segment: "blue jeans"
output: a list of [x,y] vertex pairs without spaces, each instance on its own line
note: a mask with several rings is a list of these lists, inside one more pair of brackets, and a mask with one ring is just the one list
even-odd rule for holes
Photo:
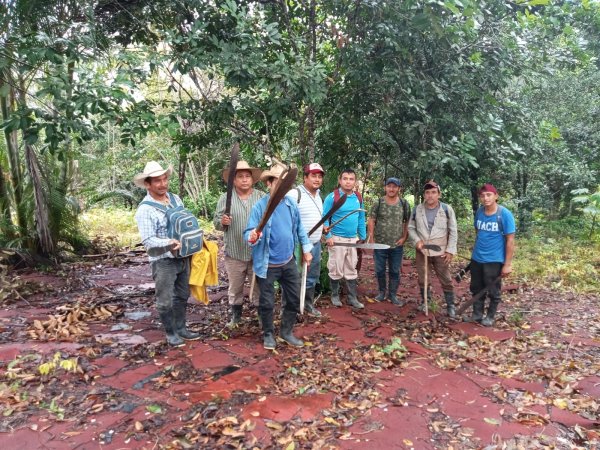
[[308,268],[307,278],[306,285],[307,290],[315,287],[320,278],[320,264],[322,247],[319,241],[313,247],[311,252],[312,256],[312,260],[310,265]]
[[385,291],[386,270],[389,266],[389,279],[390,283],[395,282],[397,287],[400,281],[400,271],[403,255],[403,246],[396,246],[398,247],[380,250],[374,250],[375,272],[379,285],[379,291]]

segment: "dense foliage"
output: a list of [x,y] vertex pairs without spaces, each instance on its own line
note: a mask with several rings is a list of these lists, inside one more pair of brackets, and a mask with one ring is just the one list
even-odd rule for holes
[[316,159],[329,169],[325,189],[334,185],[336,170],[351,164],[374,195],[384,176],[394,174],[406,181],[407,190],[418,196],[423,181],[433,176],[445,187],[444,194],[465,216],[477,205],[476,188],[482,181],[494,181],[517,214],[522,231],[539,215],[555,218],[584,213],[573,207],[573,189],[598,190],[600,153],[600,94],[598,50],[600,39],[600,4],[596,1],[505,0],[283,1],[129,0],[10,0],[1,4],[0,99],[5,139],[0,145],[0,246],[18,247],[47,256],[87,245],[77,231],[80,210],[98,202],[115,201],[135,205],[142,194],[130,181],[150,158],[173,162],[177,174],[172,185],[199,214],[210,217],[223,184],[220,178],[232,142],[240,141],[245,160],[264,167],[272,156],[299,164]]

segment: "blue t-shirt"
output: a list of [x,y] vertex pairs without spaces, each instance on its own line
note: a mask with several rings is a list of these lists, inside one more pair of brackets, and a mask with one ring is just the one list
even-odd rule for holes
[[271,230],[269,240],[269,264],[276,265],[287,263],[292,257],[294,250],[294,240],[292,218],[289,207],[282,201],[275,210],[271,218]]
[[[491,215],[486,215],[484,208],[480,208],[477,212],[475,217],[474,224],[477,231],[477,236],[472,255],[472,259],[480,263],[505,263],[505,235],[514,234],[516,230],[515,221],[511,212],[506,208],[498,205],[499,210]],[[498,224],[498,215],[500,215],[501,224]]]

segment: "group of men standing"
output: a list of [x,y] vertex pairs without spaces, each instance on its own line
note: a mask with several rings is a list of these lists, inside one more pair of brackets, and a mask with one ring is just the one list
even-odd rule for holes
[[[327,265],[333,306],[343,306],[340,296],[341,283],[345,282],[348,305],[359,310],[365,307],[357,298],[358,256],[356,244],[371,243],[388,244],[388,248],[374,250],[375,271],[378,285],[377,301],[389,300],[398,307],[405,305],[398,297],[404,245],[409,238],[416,248],[416,263],[422,310],[428,291],[425,281],[429,270],[435,272],[442,287],[449,317],[456,316],[450,264],[457,252],[457,224],[453,207],[440,201],[442,190],[434,180],[428,181],[423,188],[424,202],[412,209],[402,196],[402,183],[393,176],[384,182],[385,193],[370,209],[367,222],[363,200],[356,188],[356,172],[347,168],[338,176],[338,187],[322,201],[320,191],[325,173],[321,165],[314,163],[303,166],[303,184],[289,191],[276,206],[264,226],[258,227],[268,207],[270,198],[277,189],[284,167],[277,164],[264,172],[240,160],[235,168],[225,168],[222,179],[228,180],[230,170],[235,170],[230,211],[226,213],[226,195],[220,196],[214,218],[215,229],[224,231],[225,266],[229,280],[228,301],[231,308],[229,326],[237,326],[242,320],[244,282],[252,279],[251,300],[257,307],[265,349],[276,348],[273,320],[276,281],[282,289],[282,309],[280,337],[290,345],[300,347],[304,343],[292,333],[300,309],[301,281],[298,260],[306,266],[305,311],[312,315],[321,316],[314,303],[316,285],[320,277],[322,238],[326,243],[329,255]],[[166,193],[172,168],[164,170],[157,162],[151,162],[134,180],[137,185],[147,189],[148,195],[135,213],[142,240],[150,255],[153,248],[171,244],[170,250],[150,258],[156,288],[157,306],[170,345],[181,345],[183,339],[196,339],[198,335],[186,329],[184,301],[189,293],[181,280],[189,273],[189,258],[177,258],[178,242],[166,236],[167,225],[160,209],[150,206],[153,201],[168,207],[171,201],[182,202],[179,198]],[[473,295],[487,289],[490,302],[485,315],[485,295],[474,303],[470,320],[492,326],[500,297],[500,278],[510,273],[514,246],[515,222],[509,210],[497,204],[498,195],[494,186],[486,183],[479,191],[482,207],[477,211],[474,223],[477,235],[471,263]],[[266,194],[254,187],[259,179],[267,186]],[[330,216],[323,226],[316,226],[325,216]],[[306,232],[315,229],[310,236]]]

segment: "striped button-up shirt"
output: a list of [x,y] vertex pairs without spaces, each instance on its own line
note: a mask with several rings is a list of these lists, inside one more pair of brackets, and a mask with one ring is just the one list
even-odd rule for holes
[[[320,196],[320,192],[319,189],[314,197],[303,184],[296,188],[289,191],[286,195],[293,199],[296,203],[298,207],[302,223],[307,233],[321,220],[323,213],[323,202]],[[313,244],[319,243],[322,235],[322,225],[309,237],[310,242]],[[300,196],[300,201],[298,201],[298,196]]]
[[[225,255],[238,260],[247,261],[251,261],[251,250],[248,244],[243,237],[243,233],[249,218],[252,209],[259,199],[265,195],[263,192],[253,188],[252,192],[249,197],[245,200],[240,199],[235,189],[233,189],[230,216],[232,219],[231,224],[224,233]],[[226,194],[222,194],[219,198],[213,223],[217,230],[223,230],[221,219],[225,211]]]
[[[162,247],[168,245],[171,240],[167,234],[167,221],[166,214],[157,208],[142,203],[138,208],[135,217],[143,244],[146,250],[157,247]],[[165,258],[171,258],[175,256],[169,251],[157,256],[149,256],[150,262]],[[173,207],[183,205],[183,203],[177,195],[173,194],[176,201],[176,205],[162,206]],[[148,193],[143,200],[155,203],[161,205]]]

